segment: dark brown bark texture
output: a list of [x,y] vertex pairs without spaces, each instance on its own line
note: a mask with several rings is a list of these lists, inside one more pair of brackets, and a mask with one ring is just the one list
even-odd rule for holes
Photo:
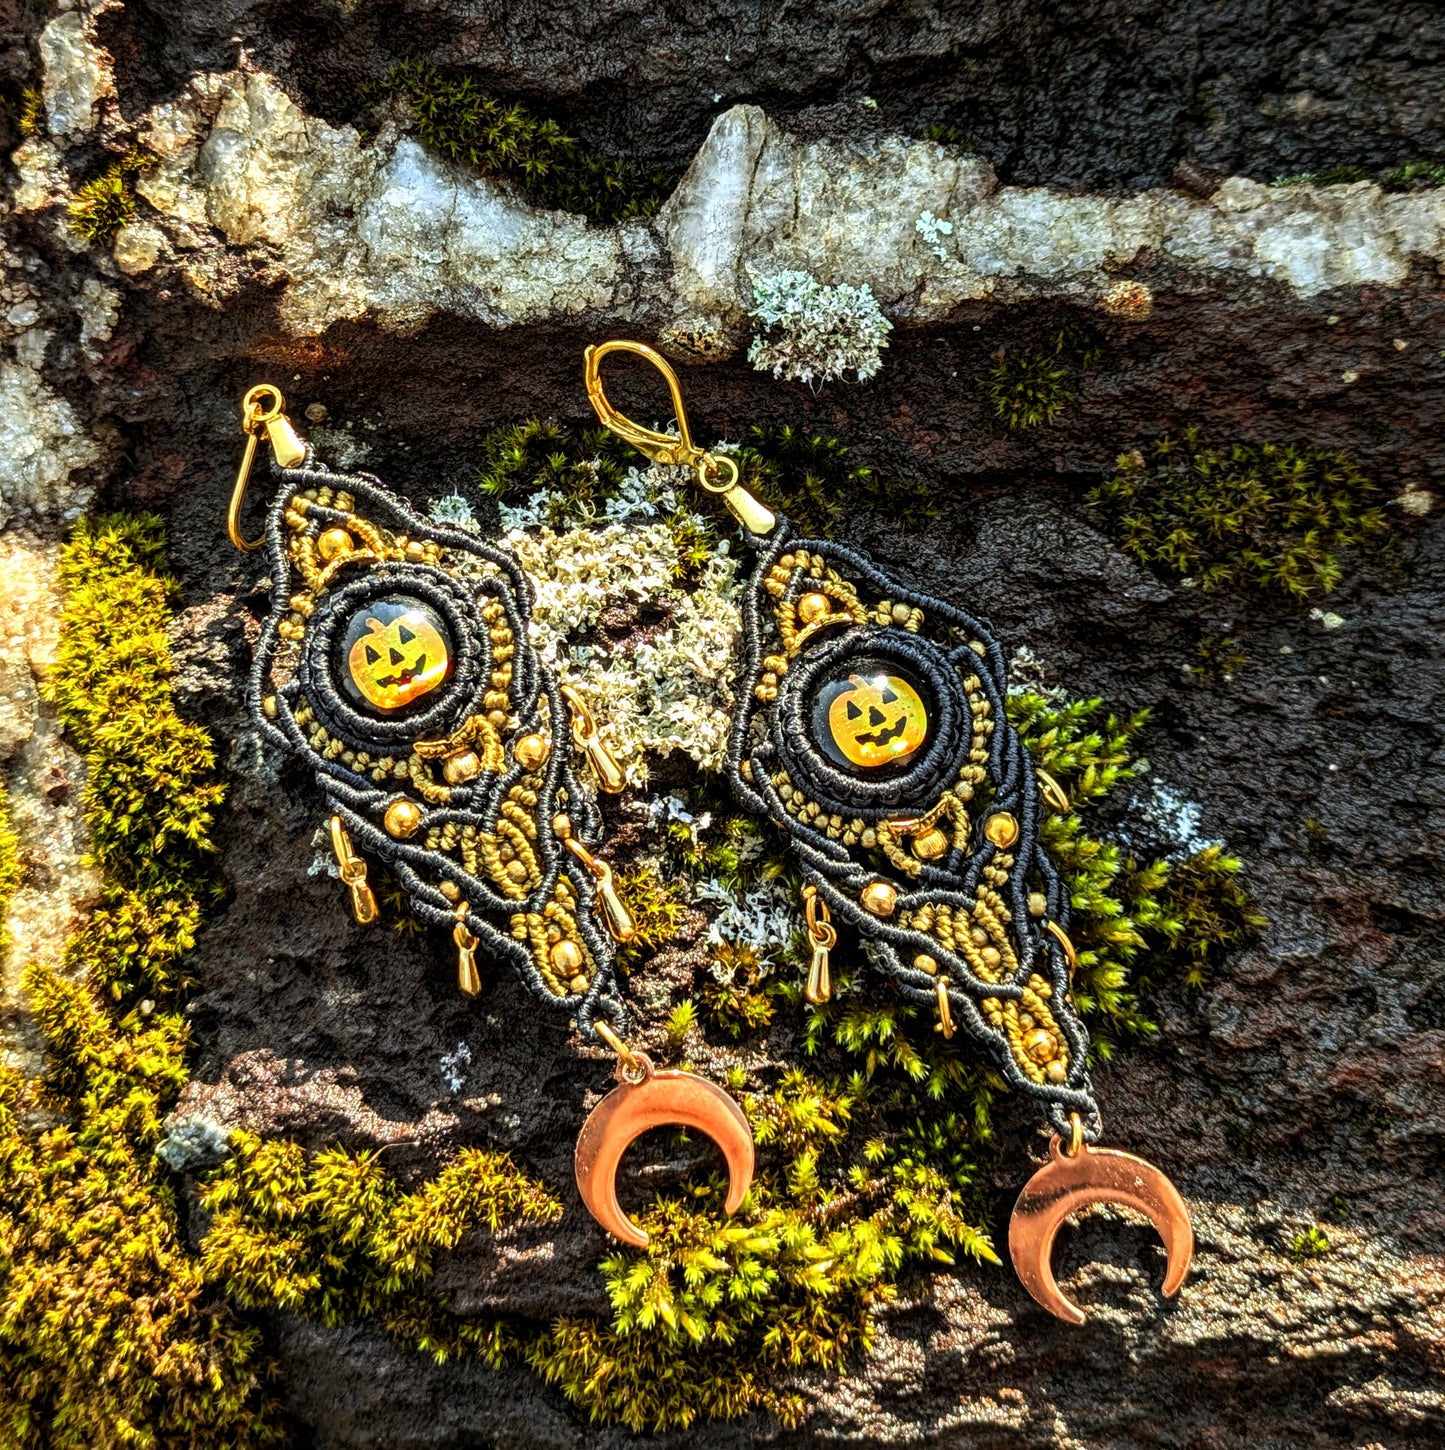
[[[1432,262],[1403,282],[1305,297],[1266,281],[1228,286],[1174,273],[1144,255],[1126,269],[1153,289],[1153,315],[1127,325],[1065,301],[962,305],[946,323],[896,331],[877,379],[813,391],[754,372],[741,356],[684,372],[696,435],[738,439],[752,423],[793,424],[836,436],[883,475],[929,480],[940,514],[923,532],[865,513],[843,531],[898,573],[991,619],[1010,653],[1027,645],[1050,684],[1154,714],[1141,744],[1154,769],[1096,825],[1158,850],[1138,808],[1156,778],[1200,806],[1202,834],[1227,841],[1271,927],[1200,992],[1164,987],[1148,1003],[1162,1030],[1096,1074],[1110,1140],[1165,1166],[1194,1209],[1200,1254],[1184,1299],[1209,1308],[1191,1318],[1154,1296],[1161,1256],[1144,1228],[1098,1216],[1063,1237],[1058,1269],[1100,1313],[1076,1331],[1039,1313],[1006,1270],[937,1275],[881,1314],[880,1348],[842,1379],[805,1379],[812,1413],[797,1432],[761,1418],[650,1438],[596,1427],[525,1370],[442,1367],[377,1331],[268,1319],[288,1406],[316,1447],[816,1446],[1153,1447],[1424,1450],[1445,1443],[1441,1183],[1445,1180],[1444,513],[1391,511],[1397,562],[1348,560],[1328,630],[1302,606],[1257,591],[1203,591],[1147,570],[1109,538],[1083,498],[1120,453],[1193,423],[1218,442],[1295,442],[1347,448],[1390,498],[1407,488],[1437,497],[1445,467],[1445,292]],[[297,768],[261,762],[240,699],[263,595],[256,562],[226,547],[221,525],[239,446],[236,397],[264,375],[340,422],[374,420],[366,465],[420,504],[470,484],[487,429],[533,415],[588,422],[580,353],[598,334],[585,316],[500,329],[442,314],[407,335],[351,321],[298,340],[278,318],[279,285],[257,254],[235,249],[236,289],[218,308],[194,297],[168,266],[123,279],[124,309],[99,361],[86,358],[60,301],[44,375],[110,449],[95,473],[101,505],[163,510],[185,598],[175,634],[183,709],[213,730],[234,782],[218,829],[230,899],[194,953],[194,1079],[214,1110],[316,1147],[388,1145],[387,1166],[417,1180],[463,1143],[503,1146],[565,1200],[557,1226],[462,1244],[435,1280],[460,1310],[533,1319],[609,1312],[596,1264],[608,1247],[571,1188],[571,1148],[586,1105],[607,1075],[502,972],[476,1005],[458,999],[446,940],[355,928],[334,880],[310,873],[321,796]],[[99,23],[127,118],[176,93],[193,71],[229,69],[242,49],[313,113],[340,118],[356,88],[407,56],[463,68],[616,152],[682,169],[720,110],[745,99],[804,129],[957,127],[1010,182],[1097,190],[1165,184],[1180,161],[1261,179],[1343,163],[1375,170],[1443,155],[1442,11],[1424,3],[797,4],[361,4],[148,0],[112,10]],[[1103,334],[1104,352],[1054,426],[1001,429],[978,381],[998,349],[1027,347],[1076,317]],[[90,263],[23,216],[6,224],[33,286],[51,300],[70,296]],[[995,1206],[1000,1224],[1040,1142],[1023,1110],[1004,1109]],[[699,971],[698,920],[631,987],[663,1000]],[[6,81],[24,85],[41,16],[0,6]],[[1225,679],[1188,673],[1203,640],[1235,636],[1245,661]],[[1295,1232],[1326,1220],[1336,1247],[1300,1271],[1288,1257]],[[618,403],[638,418],[660,410],[654,379],[619,372]],[[445,1093],[437,1063],[464,1041],[472,1054],[463,1105]],[[625,1202],[689,1166],[633,1162]],[[769,1043],[779,1063],[798,1051],[791,1020]],[[624,833],[639,809],[627,797],[607,809]]]

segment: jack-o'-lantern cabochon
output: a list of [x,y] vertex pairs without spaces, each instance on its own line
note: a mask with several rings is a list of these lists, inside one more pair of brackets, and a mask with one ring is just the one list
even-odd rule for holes
[[339,676],[344,692],[356,705],[387,714],[403,709],[440,687],[451,675],[454,652],[450,634],[440,615],[428,605],[410,596],[398,595],[375,599],[352,614],[342,637]]
[[930,721],[924,693],[910,673],[891,660],[859,659],[848,663],[847,672],[820,685],[812,707],[812,734],[817,745],[832,762],[867,774],[902,764],[913,758],[928,740]]

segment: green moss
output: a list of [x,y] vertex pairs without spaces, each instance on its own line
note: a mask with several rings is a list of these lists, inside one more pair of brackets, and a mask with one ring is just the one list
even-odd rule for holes
[[1286,175],[1276,178],[1272,184],[1276,186],[1300,185],[1327,186],[1356,183],[1373,179],[1371,173],[1363,167],[1351,164],[1338,164],[1319,171]]
[[1068,372],[1055,358],[1039,350],[1012,351],[1000,350],[993,364],[980,381],[998,420],[1011,430],[1025,430],[1052,423],[1077,394]]
[[1340,164],[1317,171],[1280,176],[1271,184],[1278,186],[1301,185],[1326,186],[1376,181],[1388,192],[1405,192],[1445,186],[1445,164],[1421,160],[1400,163],[1382,172],[1373,172],[1358,165]]
[[[107,894],[91,922],[70,944],[65,973],[32,963],[23,986],[50,1057],[44,1085],[0,1071],[0,1441],[19,1450],[61,1447],[253,1446],[277,1442],[280,1421],[264,1390],[259,1338],[205,1290],[199,1267],[185,1249],[167,1176],[154,1154],[164,1117],[185,1083],[186,1028],[180,1014],[165,1007],[179,983],[178,960],[215,890],[207,863],[209,814],[220,797],[206,737],[176,715],[170,697],[171,666],[164,635],[169,595],[156,519],[83,521],[62,554],[61,580],[67,591],[59,654],[46,692],[86,762],[88,782],[83,804]],[[143,987],[164,1004],[150,1015],[105,1006]]]
[[42,91],[35,87],[26,87],[22,92],[20,109],[18,117],[18,128],[21,135],[27,139],[41,134],[44,108]]
[[1292,1257],[1301,1261],[1319,1258],[1330,1252],[1331,1246],[1328,1236],[1322,1228],[1316,1225],[1300,1232],[1291,1240],[1290,1251]]
[[646,1251],[616,1253],[601,1266],[615,1315],[611,1325],[564,1319],[530,1349],[529,1360],[545,1377],[597,1419],[625,1424],[636,1431],[684,1428],[701,1418],[730,1418],[764,1407],[790,1425],[801,1419],[802,1403],[781,1387],[788,1372],[812,1368],[838,1372],[872,1340],[871,1307],[896,1295],[896,1279],[909,1259],[949,1257],[949,1248],[992,1255],[986,1241],[959,1216],[945,1175],[918,1171],[899,1157],[890,1173],[844,1175],[840,1161],[858,1099],[854,1090],[789,1070],[776,1090],[744,1099],[760,1154],[760,1169],[741,1211],[731,1219],[720,1216],[721,1182],[711,1182],[688,1198],[659,1198],[637,1217],[652,1239]]
[[1399,164],[1386,173],[1381,182],[1387,191],[1400,192],[1445,187],[1445,163],[1438,162],[1414,161]]
[[644,169],[629,161],[605,155],[564,133],[555,120],[535,115],[519,103],[504,101],[466,76],[448,75],[423,62],[409,61],[396,63],[383,79],[363,92],[357,102],[363,109],[396,94],[406,98],[417,135],[429,147],[449,159],[519,186],[537,205],[583,214],[597,222],[616,222],[628,217],[653,215],[677,183],[675,173]]
[[562,1206],[501,1153],[469,1149],[413,1193],[403,1192],[370,1151],[353,1154],[339,1147],[310,1155],[294,1142],[262,1140],[248,1133],[232,1134],[232,1156],[204,1187],[201,1203],[214,1215],[202,1246],[204,1276],[244,1307],[280,1309],[312,1316],[331,1326],[367,1318],[406,1338],[440,1362],[461,1353],[475,1353],[496,1364],[514,1339],[500,1322],[468,1320],[451,1314],[444,1302],[418,1288],[433,1273],[436,1251],[454,1248],[468,1230],[481,1225],[493,1233],[512,1222],[554,1220]]
[[87,241],[108,242],[121,227],[133,220],[138,207],[133,185],[135,176],[156,165],[156,158],[134,148],[130,153],[116,161],[99,176],[77,188],[68,204],[69,228],[76,235]]
[[1299,599],[1331,590],[1341,577],[1340,552],[1369,544],[1388,529],[1384,511],[1375,501],[1378,489],[1345,452],[1306,445],[1210,445],[1193,427],[1118,458],[1115,475],[1090,492],[1089,500],[1131,553],[1144,562],[1195,578],[1203,588],[1251,586],[1285,592]]
[[907,527],[916,527],[937,516],[930,485],[924,480],[881,479],[871,468],[853,461],[848,447],[838,440],[785,425],[780,427],[754,426],[737,455],[744,485],[771,507],[783,512],[803,534],[831,539],[845,519],[861,510],[880,510]]
[[645,951],[655,950],[673,940],[687,909],[659,877],[655,869],[639,861],[623,869],[615,877],[616,889],[631,913],[636,927],[636,936],[619,950],[619,956],[626,964],[639,960]]
[[8,915],[11,902],[24,879],[24,866],[20,856],[18,839],[11,825],[8,791],[0,784],[0,956],[7,951],[11,943]]
[[79,527],[63,556],[59,580],[66,593],[65,620],[54,671],[42,689],[88,760],[84,806],[91,837],[91,857],[106,878],[103,903],[68,947],[68,964],[117,1001],[146,997],[171,1001],[186,983],[179,963],[192,946],[205,907],[216,900],[218,888],[211,873],[209,829],[225,788],[214,776],[215,754],[205,731],[179,717],[171,700],[172,666],[165,632],[175,585],[163,572],[163,536],[158,519],[144,516],[103,519]]
[[1243,666],[1247,657],[1237,636],[1211,636],[1202,639],[1188,668],[1190,673],[1206,679],[1226,679]]
[[602,428],[575,431],[554,421],[533,420],[492,430],[482,442],[482,462],[475,482],[484,494],[515,505],[540,490],[557,496],[548,511],[548,522],[559,528],[593,518],[605,502],[619,491],[629,467],[637,464],[637,455],[611,432]]

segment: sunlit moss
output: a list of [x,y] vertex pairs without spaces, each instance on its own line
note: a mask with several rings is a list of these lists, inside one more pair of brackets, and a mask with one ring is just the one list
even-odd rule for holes
[[77,188],[68,205],[70,231],[87,241],[108,241],[124,226],[134,219],[138,205],[133,183],[136,176],[155,165],[155,157],[134,148],[129,154],[113,163],[99,176]]
[[65,973],[33,964],[24,972],[23,987],[48,1051],[48,1075],[43,1085],[0,1070],[0,1443],[22,1450],[173,1446],[238,1447],[276,1443],[281,1437],[280,1420],[267,1394],[259,1338],[210,1294],[180,1232],[168,1176],[155,1154],[164,1116],[184,1085],[187,1032],[180,1013],[163,1006],[149,1014],[119,1006],[142,987],[163,1003],[176,1000],[179,961],[215,888],[207,861],[209,817],[220,797],[209,741],[175,714],[164,629],[170,605],[158,520],[131,518],[82,522],[62,554],[61,580],[66,592],[60,648],[46,691],[88,767],[84,811],[106,886],[105,901],[69,947]]

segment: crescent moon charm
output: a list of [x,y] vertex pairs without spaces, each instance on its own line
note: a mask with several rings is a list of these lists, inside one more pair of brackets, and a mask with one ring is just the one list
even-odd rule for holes
[[751,1129],[741,1108],[722,1088],[695,1073],[655,1069],[644,1053],[634,1053],[643,1075],[637,1080],[626,1077],[619,1062],[620,1083],[591,1111],[578,1136],[575,1157],[576,1184],[584,1204],[603,1228],[622,1241],[639,1248],[647,1247],[650,1237],[624,1214],[616,1193],[616,1172],[628,1146],[647,1129],[667,1125],[690,1127],[708,1135],[723,1152],[729,1171],[729,1188],[724,1207],[729,1215],[739,1208],[750,1185],[754,1169],[754,1145]]
[[1088,1204],[1110,1202],[1133,1208],[1150,1217],[1167,1251],[1167,1269],[1161,1292],[1167,1298],[1177,1293],[1187,1275],[1195,1243],[1185,1202],[1166,1176],[1145,1160],[1115,1149],[1092,1149],[1081,1141],[1077,1154],[1064,1155],[1058,1134],[1050,1142],[1050,1160],[1031,1177],[1018,1198],[1009,1225],[1009,1249],[1018,1278],[1036,1301],[1056,1317],[1073,1324],[1083,1324],[1087,1316],[1059,1290],[1051,1266],[1051,1252],[1057,1230],[1070,1215]]

